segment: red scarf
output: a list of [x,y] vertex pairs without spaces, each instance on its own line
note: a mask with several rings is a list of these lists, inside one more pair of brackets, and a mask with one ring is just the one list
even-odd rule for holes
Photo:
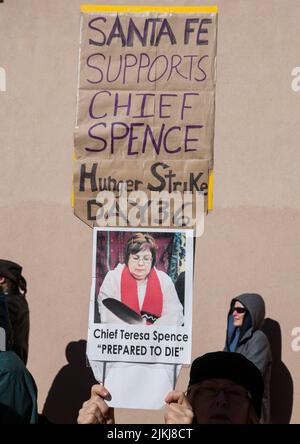
[[126,264],[122,272],[121,279],[121,302],[125,304],[142,316],[147,319],[147,324],[153,324],[162,314],[163,296],[159,279],[154,268],[152,268],[147,278],[147,284],[146,291],[142,307],[139,307],[138,286],[136,279],[131,274]]

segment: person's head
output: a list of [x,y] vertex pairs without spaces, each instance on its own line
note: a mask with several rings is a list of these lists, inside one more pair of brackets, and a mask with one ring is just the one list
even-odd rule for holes
[[144,280],[148,275],[155,264],[156,258],[156,250],[155,243],[153,237],[148,234],[144,233],[135,233],[128,241],[125,248],[125,263],[128,267],[130,272],[135,279],[140,280]]
[[29,310],[27,301],[25,296],[27,291],[26,281],[22,275],[22,267],[16,263],[11,261],[0,259],[0,287],[6,308],[5,312],[6,320],[6,328],[7,350],[13,350],[23,361],[26,365],[28,353],[29,327]]
[[237,353],[223,352],[208,353],[194,360],[191,367],[187,396],[193,408],[196,423],[201,424],[253,424],[257,423],[261,415],[261,407],[264,385],[262,376],[258,368],[250,361],[242,355]]
[[261,328],[263,324],[265,316],[265,304],[264,300],[261,295],[254,293],[244,293],[232,299],[230,306],[230,310],[229,315],[232,315],[233,319],[233,325],[236,327],[240,327],[247,328],[247,326],[251,325],[252,329],[256,330]]
[[26,281],[22,275],[22,267],[18,264],[14,262],[8,260],[0,259],[0,288],[5,294],[9,294],[14,292],[18,292],[20,291],[25,294],[27,290]]
[[239,301],[237,300],[233,300],[231,304],[231,308],[230,313],[232,314],[233,320],[233,325],[236,327],[242,327],[247,310],[245,306]]

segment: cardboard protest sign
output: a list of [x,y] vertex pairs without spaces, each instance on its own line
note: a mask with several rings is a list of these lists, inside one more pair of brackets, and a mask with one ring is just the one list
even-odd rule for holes
[[[149,192],[154,169],[159,162],[168,165],[174,175],[171,184],[161,180],[159,190],[197,193],[199,189],[190,178],[201,177],[202,190],[207,201],[210,173],[213,167],[213,159],[216,47],[217,21],[217,7],[174,8],[154,7],[115,7],[86,5],[81,8],[81,35],[76,126],[74,135],[75,149],[74,178],[74,210],[76,215],[91,226],[98,224],[88,207],[90,200],[103,191],[112,191],[118,199],[118,192],[99,185],[100,178],[104,182],[110,176],[117,181],[130,181],[129,187],[136,191],[137,181],[140,191]],[[83,172],[89,172],[96,163],[97,187],[88,181],[81,187]]]
[[[95,378],[106,386],[112,395],[112,406],[119,407],[146,408],[161,408],[165,394],[174,388],[181,364],[190,362],[191,352],[193,249],[193,230],[174,230],[144,229],[134,230],[127,228],[94,228],[93,255],[93,275],[90,302],[87,353]],[[134,393],[128,392],[131,386],[135,386]],[[126,385],[119,383],[126,378]],[[150,386],[152,391],[146,396]]]
[[[205,200],[201,199],[201,192],[207,197],[209,180],[208,173],[208,160],[168,161],[142,161],[134,160],[127,162],[121,170],[118,163],[107,160],[81,160],[76,162],[78,172],[75,176],[74,186],[79,192],[75,197],[75,207],[77,216],[86,221],[92,226],[96,225],[101,226],[157,226],[157,220],[163,219],[163,225],[169,227],[176,227],[181,226],[181,219],[185,218],[186,226],[193,227],[193,221],[204,209]],[[164,201],[164,209],[160,209],[158,198]],[[190,189],[189,193],[182,193]],[[194,206],[189,206],[191,202]]]

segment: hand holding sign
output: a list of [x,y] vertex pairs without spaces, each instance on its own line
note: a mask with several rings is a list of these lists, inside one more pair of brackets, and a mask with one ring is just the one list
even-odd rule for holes
[[165,416],[165,424],[192,424],[194,416],[192,408],[187,398],[183,392],[177,391],[172,391],[166,396],[165,401],[167,405]]
[[106,403],[104,399],[111,398],[109,392],[103,385],[97,384],[92,387],[91,392],[91,398],[85,402],[79,412],[79,415],[77,420],[78,424],[115,424],[114,415],[114,409],[110,408]]

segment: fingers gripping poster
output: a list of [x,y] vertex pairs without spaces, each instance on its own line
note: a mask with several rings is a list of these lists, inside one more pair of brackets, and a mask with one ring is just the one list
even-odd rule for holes
[[[120,196],[120,189],[125,186],[127,191],[133,194],[128,202],[135,199],[134,193],[143,192],[150,201],[151,192],[185,193],[190,192],[194,197],[198,192],[205,195],[205,208],[209,209],[209,196],[212,191],[210,185],[214,159],[213,150],[214,133],[216,65],[217,8],[213,6],[205,7],[118,7],[82,5],[76,123],[74,137],[75,150],[74,173],[74,212],[82,220],[91,226],[102,225],[104,198],[101,192],[109,193],[117,200]],[[109,226],[121,226],[120,221],[110,221]]]
[[[96,377],[108,388],[112,395],[112,406],[129,407],[128,402],[134,407],[161,408],[164,397],[174,387],[181,363],[190,363],[191,351],[192,299],[193,263],[193,230],[166,230],[162,231],[155,229],[139,230],[112,228],[94,228],[93,257],[93,280],[90,301],[88,343],[87,354]],[[136,386],[133,393],[129,391],[132,385]],[[147,390],[151,391],[148,397]]]

